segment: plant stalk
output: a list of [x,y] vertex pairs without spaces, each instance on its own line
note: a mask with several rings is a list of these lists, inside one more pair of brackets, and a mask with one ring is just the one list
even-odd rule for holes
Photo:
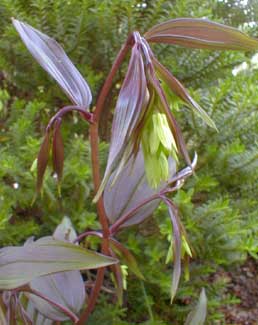
[[[93,178],[94,187],[94,191],[96,194],[101,183],[99,156],[98,142],[99,136],[98,129],[99,131],[99,122],[104,106],[105,101],[109,92],[111,89],[114,77],[125,58],[133,43],[133,34],[130,34],[126,42],[122,47],[117,56],[106,80],[97,99],[96,108],[93,113],[94,121],[90,126],[90,136],[91,154]],[[98,269],[95,284],[91,292],[89,299],[88,304],[86,308],[81,315],[79,320],[78,325],[85,325],[90,314],[94,308],[100,291],[103,284],[105,269],[105,267]],[[110,233],[108,219],[104,207],[103,196],[101,196],[97,203],[97,210],[101,227],[103,231],[103,235],[101,251],[104,254],[109,255],[109,239]]]

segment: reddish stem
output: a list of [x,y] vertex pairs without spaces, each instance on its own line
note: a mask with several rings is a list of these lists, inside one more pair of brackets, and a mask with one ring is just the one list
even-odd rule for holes
[[104,277],[105,268],[99,268],[97,272],[97,275],[93,289],[91,291],[87,307],[83,312],[77,325],[85,325],[90,314],[93,310],[95,306],[97,299],[103,283]]
[[101,232],[95,231],[87,231],[83,233],[78,236],[73,242],[74,243],[80,242],[83,238],[90,236],[95,236],[101,238],[103,238],[103,236]]
[[108,94],[112,86],[112,83],[115,75],[126,56],[129,50],[132,46],[134,42],[134,39],[133,34],[130,34],[127,39],[127,40],[120,50],[116,58],[108,76],[102,88],[97,100],[96,107],[94,114],[95,121],[98,123],[100,119],[101,114],[104,107],[104,104]]
[[[99,159],[98,141],[99,135],[98,136],[99,123],[100,117],[103,110],[105,101],[109,92],[111,89],[114,77],[132,45],[134,40],[132,33],[128,38],[126,42],[122,47],[116,58],[114,63],[106,80],[102,88],[97,101],[95,111],[93,112],[94,116],[94,122],[90,126],[90,136],[91,154],[92,166],[94,189],[96,194],[101,182],[100,168]],[[98,269],[95,284],[91,292],[89,299],[88,305],[82,314],[78,323],[78,325],[82,325],[86,324],[87,319],[94,308],[100,291],[104,280],[105,267]],[[103,232],[103,237],[101,251],[104,254],[109,255],[109,237],[110,235],[108,219],[107,218],[104,207],[103,197],[101,196],[97,203],[97,210],[99,218]]]
[[144,200],[138,205],[134,208],[132,209],[126,214],[120,218],[110,227],[110,231],[111,235],[114,235],[124,223],[134,216],[138,209],[142,207],[148,203],[154,200],[160,199],[160,194],[158,193],[159,194],[155,194]]

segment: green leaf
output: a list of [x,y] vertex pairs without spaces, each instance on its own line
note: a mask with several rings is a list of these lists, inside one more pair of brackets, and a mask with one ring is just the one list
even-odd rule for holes
[[66,271],[90,269],[102,267],[117,263],[116,259],[99,254],[93,251],[88,250],[81,247],[67,242],[56,240],[51,237],[45,237],[35,242],[28,244],[22,247],[5,247],[0,250],[0,290],[10,290],[26,284],[35,278],[41,276],[54,273]]

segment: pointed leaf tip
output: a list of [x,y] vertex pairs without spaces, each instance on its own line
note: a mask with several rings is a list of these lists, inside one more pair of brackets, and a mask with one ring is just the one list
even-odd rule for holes
[[117,168],[117,175],[114,179],[115,182],[124,164],[130,156],[133,150],[132,146],[130,147],[130,141],[134,133],[148,101],[148,92],[143,59],[141,51],[137,43],[132,47],[132,52],[127,72],[120,90],[113,118],[111,140],[107,165],[104,177],[102,183],[94,199],[94,203],[99,199],[112,172]]
[[169,87],[173,93],[177,96],[191,108],[192,108],[195,113],[201,117],[206,124],[213,128],[218,132],[218,130],[215,123],[209,116],[200,106],[190,95],[186,88],[184,87],[178,79],[155,58],[153,58],[153,61],[158,73],[161,78]]
[[175,44],[186,47],[202,49],[221,50],[232,50],[249,51],[258,50],[258,40],[254,38],[250,37],[246,34],[234,28],[218,23],[210,21],[206,19],[182,18],[174,19],[157,25],[152,28],[145,34],[145,38],[150,42]]
[[45,275],[66,271],[82,270],[102,267],[117,263],[116,259],[83,248],[77,245],[62,241],[53,239],[52,237],[44,237],[35,242],[27,244],[22,247],[5,247],[0,250],[0,290],[9,290],[14,289],[30,282],[35,278]]
[[62,47],[53,39],[28,24],[12,18],[12,22],[30,53],[47,72],[57,81],[60,86],[72,101],[72,102],[81,107],[87,109],[92,101],[92,97],[90,89],[87,83],[65,53]]

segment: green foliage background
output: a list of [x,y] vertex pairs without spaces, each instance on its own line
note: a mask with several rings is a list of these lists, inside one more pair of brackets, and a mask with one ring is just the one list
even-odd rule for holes
[[[225,280],[222,276],[214,280],[213,275],[220,267],[227,268],[245,260],[248,254],[257,259],[257,246],[258,222],[257,218],[258,176],[258,109],[258,64],[251,60],[253,53],[194,51],[171,46],[155,46],[154,50],[158,57],[190,90],[194,97],[212,117],[218,126],[219,134],[206,126],[183,105],[171,97],[171,105],[184,132],[190,152],[197,151],[199,158],[197,172],[174,197],[196,256],[190,263],[190,280],[182,279],[175,303],[171,306],[169,302],[169,293],[171,266],[165,263],[171,239],[171,228],[165,207],[160,206],[155,216],[140,226],[121,232],[120,237],[136,256],[147,281],[142,284],[129,273],[127,280],[127,291],[123,308],[114,306],[112,299],[103,295],[100,303],[91,318],[90,324],[182,324],[200,292],[201,287],[206,287],[209,301],[209,318],[207,324],[225,324],[220,306],[236,302],[235,298],[224,294]],[[58,199],[55,181],[49,168],[44,186],[43,196],[31,205],[35,192],[35,172],[33,165],[48,121],[55,111],[68,102],[56,85],[36,63],[20,40],[9,20],[12,16],[25,21],[58,40],[89,83],[93,93],[94,101],[120,47],[130,31],[137,30],[143,32],[155,24],[175,17],[204,17],[241,28],[253,36],[258,38],[258,1],[251,0],[245,5],[242,1],[152,0],[147,1],[124,0],[68,0],[0,0],[0,177],[0,246],[21,244],[28,236],[41,236],[51,233],[64,215],[69,215],[79,233],[86,228],[99,229],[94,207],[91,203],[92,195],[92,185],[87,126],[76,114],[67,117],[62,129],[65,142],[65,165],[62,192],[62,200]],[[104,169],[107,152],[112,109],[125,72],[125,65],[117,76],[116,85],[107,99],[101,127],[101,159]],[[232,70],[244,62],[250,67],[233,76]]]

